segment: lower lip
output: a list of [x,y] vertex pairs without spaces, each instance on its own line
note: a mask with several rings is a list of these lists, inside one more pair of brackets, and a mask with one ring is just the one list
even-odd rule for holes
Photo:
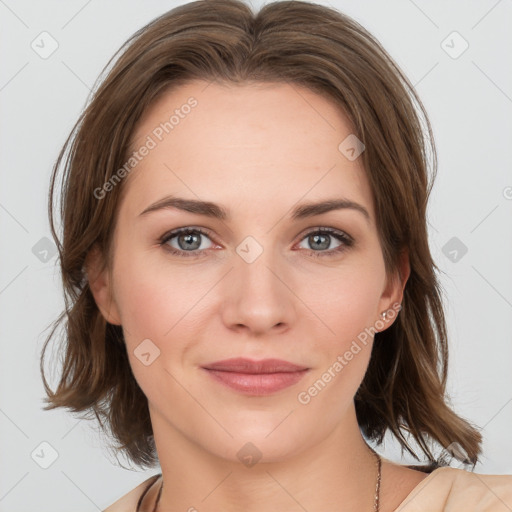
[[245,394],[261,396],[271,394],[293,385],[300,381],[308,371],[307,369],[302,371],[265,374],[251,374],[205,369],[213,378],[225,385],[235,390]]

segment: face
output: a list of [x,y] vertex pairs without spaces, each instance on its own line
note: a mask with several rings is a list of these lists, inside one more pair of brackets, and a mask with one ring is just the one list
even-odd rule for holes
[[[264,461],[281,460],[323,440],[332,432],[353,423],[353,398],[366,372],[372,345],[371,327],[382,331],[393,322],[380,323],[380,314],[401,301],[403,283],[387,278],[377,231],[371,192],[360,158],[349,159],[337,148],[353,130],[334,103],[306,89],[282,84],[224,85],[194,81],[161,97],[140,121],[132,139],[134,150],[145,144],[149,149],[127,177],[115,232],[112,272],[97,279],[91,287],[99,307],[109,322],[122,325],[133,374],[147,397],[154,429],[189,441],[211,453],[234,461],[244,443],[251,442],[261,451]],[[280,359],[305,369],[293,372],[268,367],[269,374],[246,376],[243,369],[235,367],[228,371],[212,371],[212,363],[233,358]],[[328,201],[345,201],[345,208],[303,208]],[[166,198],[213,203],[217,206],[175,202],[161,207]],[[165,124],[174,113],[172,129]]]

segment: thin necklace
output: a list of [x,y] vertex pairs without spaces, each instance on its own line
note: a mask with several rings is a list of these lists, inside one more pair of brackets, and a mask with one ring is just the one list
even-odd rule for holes
[[[379,512],[380,508],[380,493],[381,475],[381,471],[382,461],[380,455],[370,448],[372,452],[375,456],[377,460],[377,475],[374,500],[373,512]],[[157,498],[152,512],[157,512],[157,508],[160,500],[163,487],[163,479],[157,496]]]
[[380,493],[381,475],[381,471],[382,461],[380,455],[370,448],[373,453],[377,459],[377,474],[375,494],[374,501],[374,506],[373,508],[374,512],[379,512],[380,508]]

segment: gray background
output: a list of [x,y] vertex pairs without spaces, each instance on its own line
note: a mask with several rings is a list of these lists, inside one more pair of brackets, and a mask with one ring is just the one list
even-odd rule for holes
[[[0,360],[0,511],[99,511],[159,470],[139,471],[119,467],[92,423],[77,420],[64,409],[46,412],[41,409],[43,392],[39,371],[39,357],[47,326],[63,308],[57,260],[45,238],[50,238],[46,207],[49,176],[60,147],[85,104],[91,87],[108,59],[129,36],[158,15],[183,2],[87,1],[28,1],[0,0],[0,54],[1,161],[0,220],[2,236],[0,278],[0,326],[2,356]],[[481,427],[485,439],[482,461],[475,470],[482,473],[512,473],[512,444],[509,437],[512,420],[512,264],[512,180],[511,163],[512,75],[510,66],[512,7],[511,1],[331,1],[330,5],[354,17],[379,38],[416,87],[431,117],[439,156],[439,171],[429,207],[430,237],[434,257],[443,274],[451,350],[449,389],[454,410]],[[59,46],[53,54],[44,59],[31,46],[33,41],[48,50],[52,40],[40,33],[46,30]],[[390,440],[378,451],[395,461],[412,462],[410,458],[401,459],[396,444]],[[51,449],[41,443],[48,442],[59,455],[46,470],[39,465],[50,462]]]

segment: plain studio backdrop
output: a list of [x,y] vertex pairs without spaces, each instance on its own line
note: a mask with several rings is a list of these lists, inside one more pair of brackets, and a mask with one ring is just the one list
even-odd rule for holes
[[[143,471],[117,465],[93,423],[78,420],[65,410],[43,411],[43,389],[39,369],[39,358],[47,325],[58,316],[63,306],[57,260],[47,218],[47,194],[51,169],[61,147],[84,106],[94,82],[107,61],[127,38],[153,18],[184,2],[118,0],[110,2],[95,0],[52,1],[0,0],[0,49],[1,161],[0,216],[1,231],[0,306],[1,357],[0,362],[0,512],[99,511],[160,469]],[[353,17],[377,37],[414,84],[431,118],[439,157],[439,170],[429,206],[429,230],[432,253],[443,273],[441,279],[445,292],[451,353],[448,391],[455,411],[481,428],[484,438],[482,461],[475,470],[482,473],[512,473],[512,444],[509,437],[512,420],[512,160],[512,68],[507,60],[512,50],[512,3],[503,1],[349,1],[317,2],[337,8]],[[388,439],[379,452],[397,462],[412,463],[414,459],[401,457],[397,444]],[[253,0],[253,7],[260,7],[260,0]]]

